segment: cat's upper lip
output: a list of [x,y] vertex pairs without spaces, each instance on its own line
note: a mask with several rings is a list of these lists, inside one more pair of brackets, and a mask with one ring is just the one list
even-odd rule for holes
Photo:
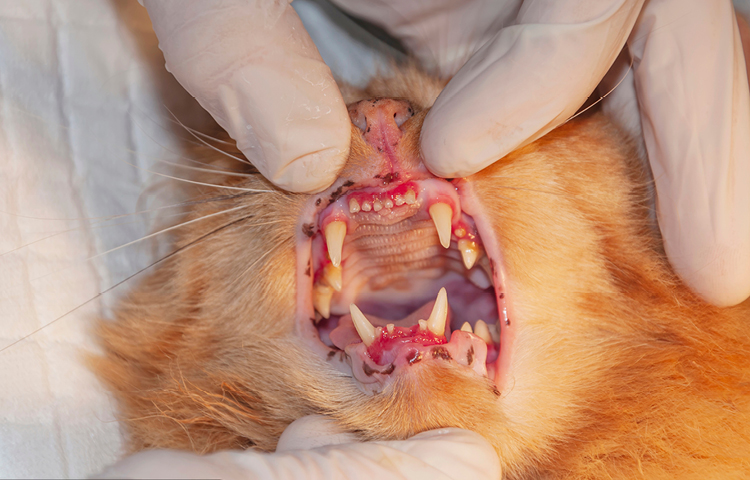
[[[418,179],[413,175],[383,183],[342,181],[318,198],[311,200],[306,222],[302,221],[298,245],[299,274],[298,307],[302,337],[312,339],[315,348],[328,359],[339,358],[343,372],[364,374],[358,379],[365,384],[374,374],[388,376],[401,364],[397,354],[388,358],[399,360],[384,365],[376,361],[356,333],[349,314],[350,304],[358,304],[368,315],[390,319],[402,319],[436,295],[438,288],[447,287],[449,300],[457,314],[447,332],[463,330],[444,352],[432,357],[439,358],[477,359],[490,352],[488,366],[490,378],[495,378],[500,328],[496,321],[506,309],[496,303],[504,294],[498,295],[491,278],[495,279],[491,261],[486,255],[474,219],[462,210],[459,194],[454,183],[418,172]],[[401,337],[397,347],[410,343],[422,348],[420,340]],[[482,344],[484,350],[466,338]],[[485,373],[483,360],[479,374]],[[415,352],[403,350],[407,357]],[[311,329],[311,319],[318,327]]]

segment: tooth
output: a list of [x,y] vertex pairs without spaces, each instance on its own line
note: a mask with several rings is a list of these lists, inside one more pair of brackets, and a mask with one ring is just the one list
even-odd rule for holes
[[361,207],[362,211],[368,212],[372,210],[372,205],[368,202],[364,201],[366,202],[363,202]]
[[484,321],[480,319],[476,323],[474,327],[474,334],[481,338],[485,343],[490,344],[492,343],[492,338],[489,330],[487,325]]
[[435,334],[441,336],[445,335],[445,329],[447,318],[448,309],[447,294],[444,287],[440,289],[438,294],[432,311],[427,321],[427,326],[430,331]]
[[386,328],[389,334],[393,334],[395,326],[394,324],[390,323],[386,325]]
[[346,223],[342,221],[334,221],[325,226],[325,235],[329,256],[333,265],[337,267],[340,266],[342,253],[343,244],[347,230]]
[[391,209],[394,205],[393,201],[389,198],[387,198],[383,203],[385,208],[390,209]]
[[500,339],[499,326],[496,322],[492,324],[488,324],[488,329],[491,337],[494,343],[499,343]]
[[379,199],[375,199],[373,202],[373,209],[375,212],[379,212],[383,207],[383,206]]
[[467,270],[471,269],[474,265],[480,253],[480,249],[477,243],[471,240],[466,239],[462,239],[458,240],[458,248],[461,253],[464,265]]
[[468,277],[469,281],[476,286],[481,289],[485,289],[489,288],[492,284],[489,279],[489,278],[484,270],[480,268],[476,268],[478,269],[473,269],[469,272]]
[[427,321],[423,319],[419,319],[421,320],[418,320],[419,328],[421,330],[427,330]]
[[395,194],[394,201],[395,205],[400,206],[404,204],[405,202],[404,198],[401,195],[397,194],[396,196]]
[[414,191],[410,189],[405,193],[404,198],[405,203],[410,205],[415,203],[416,201],[416,196]]
[[350,312],[353,324],[364,344],[368,347],[374,342],[376,335],[375,328],[355,304],[350,304]]
[[444,203],[436,203],[429,207],[429,213],[435,225],[441,244],[444,248],[449,248],[450,244],[452,225],[452,210],[450,206]]
[[335,291],[340,292],[342,289],[343,284],[342,281],[342,267],[337,267],[332,264],[328,264],[324,269],[323,273],[323,277],[326,281]]
[[458,227],[454,230],[454,235],[455,233],[456,237],[461,238],[465,236],[466,234],[466,230],[462,227]]
[[464,322],[460,330],[466,332],[473,333],[473,330],[469,322]]
[[349,199],[349,205],[350,213],[356,213],[360,211],[360,205],[358,201],[354,198]]
[[322,316],[324,318],[328,319],[330,315],[330,306],[333,293],[333,289],[325,285],[316,284],[313,291],[313,303],[314,307]]

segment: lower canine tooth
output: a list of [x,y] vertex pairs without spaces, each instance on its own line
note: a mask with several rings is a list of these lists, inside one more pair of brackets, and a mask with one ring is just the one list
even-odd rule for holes
[[375,328],[355,304],[350,304],[350,312],[354,326],[365,346],[368,347],[374,342],[376,333],[375,332]]
[[315,309],[320,313],[322,317],[328,319],[330,316],[330,306],[333,293],[333,289],[327,285],[316,284],[313,291],[313,304]]
[[462,259],[466,269],[468,270],[473,267],[480,253],[480,249],[477,243],[471,240],[462,238],[463,239],[458,240],[458,248],[461,253]]
[[474,327],[474,334],[481,338],[485,343],[490,344],[492,343],[492,338],[489,330],[487,325],[484,321],[480,319],[476,323]]
[[447,318],[448,309],[447,294],[444,287],[440,289],[440,290],[437,296],[436,301],[427,322],[427,328],[436,335],[441,336],[445,335],[445,329]]
[[444,203],[436,203],[429,207],[429,213],[435,225],[441,245],[445,248],[449,248],[450,244],[452,227],[452,210],[450,206]]
[[346,235],[347,229],[346,223],[342,221],[334,221],[325,226],[325,234],[327,247],[330,259],[334,266],[340,267],[344,239]]
[[324,269],[323,273],[323,277],[325,280],[335,291],[340,292],[342,289],[343,284],[342,281],[342,267],[337,267],[332,264],[328,264]]

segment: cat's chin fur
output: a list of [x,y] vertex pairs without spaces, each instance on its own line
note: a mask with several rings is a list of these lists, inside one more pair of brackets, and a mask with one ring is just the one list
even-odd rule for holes
[[[271,451],[286,425],[305,414],[320,413],[331,416],[364,439],[405,438],[425,430],[449,425],[478,431],[495,446],[507,478],[749,478],[750,463],[750,304],[721,309],[707,305],[683,286],[668,265],[648,215],[647,178],[627,139],[599,114],[572,121],[468,179],[500,244],[517,331],[511,358],[512,381],[498,397],[487,384],[450,365],[421,370],[417,378],[394,384],[380,395],[364,396],[354,382],[308,351],[295,336],[295,228],[307,196],[279,191],[259,176],[239,181],[213,176],[205,181],[274,192],[239,195],[237,190],[195,192],[195,198],[232,197],[193,205],[182,221],[242,205],[248,207],[200,221],[178,230],[172,245],[178,252],[160,263],[120,302],[114,321],[101,321],[98,330],[106,355],[93,360],[96,371],[115,394],[131,450],[178,447],[204,453],[220,449],[252,447]],[[356,98],[389,96],[409,99],[421,109],[430,107],[440,84],[410,67],[399,73],[395,83],[381,78],[364,92],[349,92]],[[355,141],[351,165],[364,161]],[[416,152],[418,129],[410,137]]]

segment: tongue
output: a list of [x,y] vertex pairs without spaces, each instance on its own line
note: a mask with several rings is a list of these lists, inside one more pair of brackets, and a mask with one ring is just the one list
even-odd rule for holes
[[[338,326],[332,330],[329,337],[332,343],[339,349],[344,350],[348,345],[361,342],[361,339],[354,326],[350,314],[347,314],[339,318]],[[420,319],[428,319],[436,300],[431,300],[404,318],[396,321],[383,319],[367,313],[368,320],[376,327],[386,328],[388,324],[392,324],[396,327],[408,328],[417,324]],[[449,305],[448,310],[448,317],[446,323],[446,330],[444,336],[449,337],[452,312]]]

